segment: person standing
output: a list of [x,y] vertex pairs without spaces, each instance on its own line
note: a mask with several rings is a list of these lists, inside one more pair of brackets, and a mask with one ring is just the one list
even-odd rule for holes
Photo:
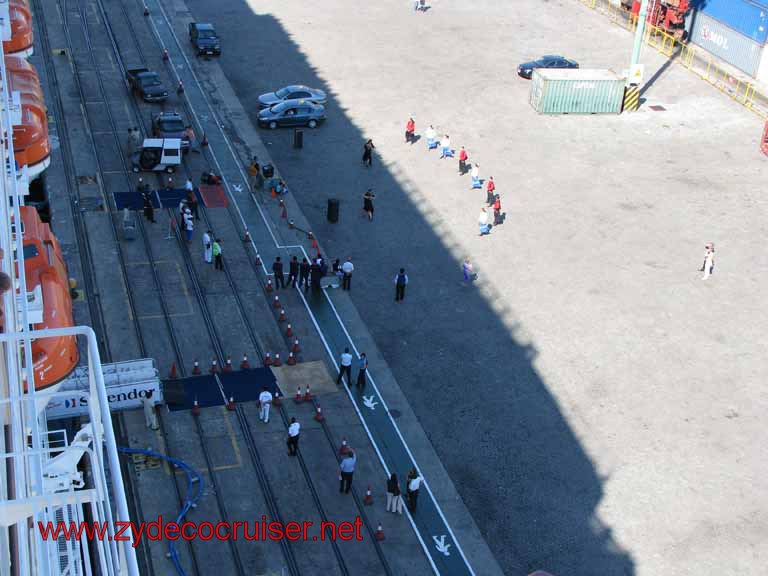
[[481,212],[478,218],[478,223],[480,236],[486,235],[490,233],[491,227],[488,223],[488,214],[486,208],[482,206]]
[[210,264],[213,260],[213,249],[212,234],[210,229],[203,234],[202,241],[204,249],[204,259],[206,263]]
[[409,280],[404,268],[400,268],[399,273],[395,276],[394,281],[396,287],[395,302],[404,300],[405,290]]
[[407,488],[407,502],[409,510],[413,513],[416,509],[419,491],[423,478],[418,473],[414,467],[408,475]]
[[479,175],[479,166],[476,162],[471,169],[471,185],[472,189],[481,189],[482,186]]
[[321,267],[318,261],[314,261],[310,267],[310,280],[313,292],[318,293],[321,291],[321,284],[322,272]]
[[300,289],[303,285],[305,293],[306,293],[309,287],[309,283],[310,265],[307,259],[303,258],[301,263],[299,267],[299,287]]
[[351,487],[357,459],[353,451],[350,450],[340,464],[341,477],[340,482],[340,493],[349,493]]
[[[190,187],[192,188],[187,188],[187,194],[186,198],[187,204],[191,211],[195,219],[199,221],[198,201],[195,193],[194,186]],[[190,186],[192,184],[190,180],[187,180],[187,182]]]
[[187,243],[191,245],[193,235],[194,225],[191,211],[188,207],[185,211],[184,220],[184,224],[185,226]]
[[494,200],[493,205],[494,225],[498,225],[502,223],[501,210],[501,204],[500,195],[496,194]]
[[272,266],[272,270],[275,280],[275,288],[285,288],[284,276],[283,271],[283,264],[280,257],[278,255],[274,261]]
[[256,156],[254,156],[249,167],[249,175],[251,179],[251,186],[253,190],[260,188],[262,184],[261,175],[261,169],[260,165]]
[[299,263],[297,257],[293,256],[289,264],[289,275],[288,282],[291,287],[295,287],[296,285],[299,272]]
[[216,238],[213,242],[212,247],[212,253],[214,258],[215,266],[215,270],[223,270],[223,263],[222,254],[221,243],[220,239]]
[[287,438],[288,454],[291,456],[295,456],[297,453],[300,431],[300,423],[297,422],[295,417],[291,417],[291,422],[288,429],[288,440]]
[[494,180],[492,175],[490,176],[488,181],[486,185],[487,199],[487,205],[492,206],[495,200],[495,189],[496,189]]
[[704,272],[703,273],[702,280],[706,280],[713,273],[714,267],[714,243],[708,243],[705,247],[705,257],[703,265],[700,271]]
[[138,128],[129,128],[128,133],[128,156],[131,156],[140,150],[141,146],[141,136]]
[[142,191],[143,207],[143,212],[145,217],[148,221],[152,223],[156,223],[154,215],[154,207],[150,195],[147,191]]
[[462,146],[460,151],[459,158],[459,175],[464,175],[466,172],[466,167],[467,167],[466,163],[468,159],[468,155],[466,151],[464,146]]
[[398,479],[396,473],[392,473],[387,482],[387,499],[386,510],[389,512],[402,514],[403,508],[403,503]]
[[413,144],[415,135],[415,123],[414,118],[410,117],[406,124],[405,135],[405,142],[408,143]]
[[351,375],[352,355],[347,347],[344,351],[340,356],[340,364],[339,373],[337,379],[337,385],[341,384],[343,376],[347,376],[347,381],[351,386]]
[[451,148],[451,144],[449,135],[445,134],[441,141],[441,154],[440,159],[448,157],[453,157],[453,151]]
[[265,423],[268,423],[269,417],[269,413],[273,398],[272,394],[268,390],[266,386],[262,386],[262,391],[259,395],[260,416],[260,420]]
[[351,261],[351,257],[348,257],[347,259],[341,267],[342,273],[342,289],[347,291],[351,290],[351,280],[352,274],[354,270],[354,266]]
[[189,150],[199,153],[199,149],[196,148],[196,138],[193,126],[189,125],[185,127],[184,137],[189,144]]
[[371,167],[372,163],[372,153],[375,147],[371,139],[368,139],[364,145],[364,149],[362,159],[363,165],[367,167]]
[[374,211],[374,205],[373,201],[375,197],[375,195],[370,187],[363,196],[364,201],[363,210],[368,217],[371,222],[373,217]]
[[359,370],[357,375],[356,386],[361,390],[365,388],[366,382],[366,375],[368,367],[368,362],[367,357],[365,353],[361,353],[359,359]]
[[437,147],[436,136],[436,132],[432,124],[426,131],[426,143],[429,151],[430,150]]

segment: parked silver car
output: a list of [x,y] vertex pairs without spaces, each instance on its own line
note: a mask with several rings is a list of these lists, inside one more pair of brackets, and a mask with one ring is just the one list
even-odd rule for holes
[[282,101],[298,99],[302,99],[312,103],[322,105],[326,104],[327,98],[325,92],[321,90],[302,85],[290,85],[279,89],[274,92],[263,94],[258,98],[260,108],[268,108]]
[[314,128],[325,120],[325,111],[324,107],[302,99],[284,101],[267,108],[260,111],[258,116],[259,126],[266,128],[274,129],[280,126],[307,126],[310,128]]

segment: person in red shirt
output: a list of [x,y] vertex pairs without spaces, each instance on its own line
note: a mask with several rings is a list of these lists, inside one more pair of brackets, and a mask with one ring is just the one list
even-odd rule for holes
[[412,145],[414,141],[415,126],[415,122],[413,118],[409,118],[409,119],[406,125],[405,135],[405,139],[406,143],[411,143]]
[[488,181],[486,191],[487,189],[487,204],[490,206],[494,204],[495,198],[495,184],[494,180],[492,176],[490,176]]
[[459,154],[459,174],[463,176],[466,172],[466,163],[468,159],[468,155],[463,145]]
[[501,224],[501,206],[500,195],[496,194],[493,204],[494,225],[498,225]]

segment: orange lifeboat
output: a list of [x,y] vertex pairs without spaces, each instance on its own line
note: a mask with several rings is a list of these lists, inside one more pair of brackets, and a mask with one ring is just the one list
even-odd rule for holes
[[29,57],[33,52],[33,37],[32,18],[31,11],[26,0],[9,0],[9,18],[11,26],[11,39],[3,42],[4,53],[16,55],[24,57]]
[[[73,326],[73,313],[67,273],[60,246],[49,225],[42,222],[34,208],[21,205],[20,210],[23,223],[22,233],[29,320],[35,330],[69,327]],[[78,364],[79,358],[75,336],[37,338],[32,344],[32,351],[36,390],[46,389],[58,383],[70,373]]]
[[21,112],[20,124],[14,125],[13,132],[14,153],[17,166],[28,166],[30,178],[33,179],[45,170],[50,163],[50,146],[46,110],[39,78],[33,66],[20,57],[6,57],[5,61],[11,92],[18,92],[20,96]]

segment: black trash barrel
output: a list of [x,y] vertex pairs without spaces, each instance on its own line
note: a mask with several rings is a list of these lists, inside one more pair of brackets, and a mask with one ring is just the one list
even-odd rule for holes
[[299,129],[295,129],[294,134],[293,147],[298,149],[303,147],[303,137],[304,131]]
[[262,174],[265,179],[272,178],[274,177],[274,168],[271,164],[267,163],[269,164],[264,164],[262,167]]
[[337,223],[339,219],[339,200],[336,198],[329,198],[327,204],[327,218],[329,222],[333,223]]

